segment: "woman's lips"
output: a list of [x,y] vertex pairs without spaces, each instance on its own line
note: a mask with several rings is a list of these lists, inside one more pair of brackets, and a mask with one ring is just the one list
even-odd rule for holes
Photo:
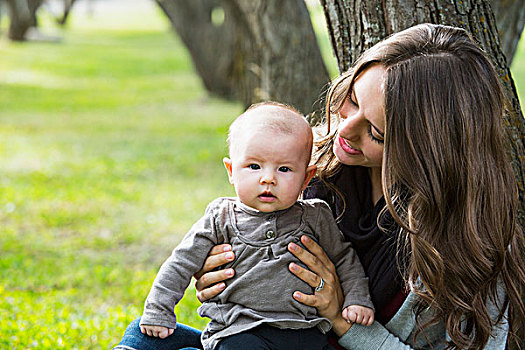
[[345,139],[340,136],[339,136],[338,140],[341,147],[345,152],[350,154],[353,155],[360,155],[363,153],[359,150],[355,149],[351,147],[346,143]]

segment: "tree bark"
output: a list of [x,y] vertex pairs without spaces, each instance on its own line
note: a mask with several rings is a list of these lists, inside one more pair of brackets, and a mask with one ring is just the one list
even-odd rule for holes
[[9,29],[8,36],[11,40],[18,41],[24,40],[25,34],[31,25],[31,21],[29,8],[26,1],[20,0],[8,0],[7,2],[9,10],[10,20],[10,25]]
[[[223,97],[240,99],[245,106],[265,100],[274,100],[292,105],[307,115],[318,108],[313,104],[318,100],[321,90],[329,81],[329,75],[324,65],[311,23],[309,13],[303,0],[198,0],[156,0],[168,16],[174,28],[188,49],[196,69],[206,88],[210,93]],[[212,24],[212,10],[222,9],[225,21],[220,25]]]
[[213,24],[212,17],[213,11],[223,11],[222,0],[155,0],[168,17],[175,31],[189,51],[195,68],[207,91],[214,95],[224,98],[231,99],[237,96],[235,83],[233,78],[234,60],[235,26],[229,13],[224,12],[224,22]]
[[309,13],[303,0],[289,0],[285,1],[271,0],[231,0],[223,2],[235,18],[236,33],[243,33],[237,43],[235,55],[240,59],[236,63],[243,63],[235,71],[237,82],[247,82],[247,88],[240,89],[242,101],[247,104],[269,99],[291,104],[302,112],[307,114],[320,108],[314,104],[318,101],[322,90],[329,81],[329,75],[324,65],[310,19]]
[[525,124],[516,89],[506,60],[502,50],[494,15],[487,0],[464,0],[460,1],[440,0],[429,1],[419,0],[357,0],[353,1],[343,0],[321,0],[325,13],[328,27],[338,65],[340,71],[346,71],[363,51],[389,35],[417,24],[426,22],[463,27],[468,31],[490,57],[501,79],[504,91],[509,101],[509,111],[504,118],[508,140],[508,151],[518,184],[520,205],[518,219],[521,226],[525,227]]
[[77,0],[63,0],[64,2],[64,10],[62,16],[56,20],[59,25],[64,26],[66,23],[73,6],[76,1]]
[[507,60],[508,65],[510,66],[516,51],[525,23],[525,5],[523,0],[508,0],[504,1],[498,0],[494,0],[491,2],[494,13],[503,52]]
[[12,41],[24,41],[26,32],[29,28],[37,25],[37,20],[36,13],[43,0],[7,0],[10,17],[10,24],[8,36]]

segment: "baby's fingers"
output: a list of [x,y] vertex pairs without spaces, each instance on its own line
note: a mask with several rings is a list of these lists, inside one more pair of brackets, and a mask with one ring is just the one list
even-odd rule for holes
[[374,315],[372,314],[373,315],[369,315],[368,318],[364,324],[364,325],[368,326],[372,325],[372,324],[374,321]]
[[140,326],[140,329],[143,334],[147,334],[149,336],[163,338],[165,338],[174,333],[174,329],[170,329],[166,327],[160,326],[144,325],[146,326]]
[[348,312],[348,308],[344,308],[346,309],[343,309],[342,313],[342,317],[348,322],[351,322],[349,318]]
[[159,332],[158,335],[159,338],[163,339],[173,334],[174,330],[174,329],[165,328]]
[[144,326],[140,326],[141,331],[142,333],[147,335],[150,336],[154,336],[154,334],[153,330],[149,327]]

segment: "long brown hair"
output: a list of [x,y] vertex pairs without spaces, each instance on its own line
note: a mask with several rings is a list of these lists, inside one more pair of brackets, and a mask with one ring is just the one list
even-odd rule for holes
[[[357,76],[372,64],[382,64],[386,70],[385,95],[385,138],[382,171],[382,184],[388,209],[402,230],[399,243],[406,245],[410,253],[403,268],[405,279],[412,292],[420,296],[416,316],[430,306],[434,311],[434,319],[422,325],[421,330],[435,322],[444,322],[450,338],[449,348],[481,349],[488,341],[495,324],[508,314],[510,328],[509,339],[518,342],[524,336],[525,308],[521,299],[525,289],[525,275],[521,253],[523,249],[523,235],[516,221],[518,200],[516,183],[506,154],[502,121],[505,105],[497,74],[487,58],[463,29],[425,23],[395,34],[365,52],[350,71],[341,75],[332,85],[327,96],[327,122],[329,131],[331,116],[340,109]],[[317,142],[317,161],[320,179],[326,180],[338,172],[339,164],[332,151],[332,145],[336,130]],[[499,315],[496,320],[491,319],[487,306],[488,299],[498,306]],[[498,299],[498,284],[505,286],[505,300]]]

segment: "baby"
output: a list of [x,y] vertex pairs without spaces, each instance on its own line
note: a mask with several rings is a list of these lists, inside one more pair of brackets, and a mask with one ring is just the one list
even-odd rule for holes
[[147,298],[140,324],[142,333],[164,338],[172,334],[177,324],[173,309],[182,297],[193,275],[201,269],[210,250],[215,244],[230,243],[237,259],[223,268],[235,268],[235,276],[227,282],[228,286],[222,293],[203,304],[198,311],[200,315],[211,319],[200,339],[205,349],[235,349],[235,335],[262,332],[281,339],[292,333],[308,332],[308,336],[300,337],[306,344],[298,344],[296,349],[322,349],[327,343],[326,333],[332,328],[328,320],[318,316],[315,309],[300,303],[292,298],[294,290],[309,294],[322,293],[322,285],[315,289],[287,271],[291,262],[305,266],[286,249],[291,242],[301,245],[300,236],[308,235],[322,246],[336,267],[345,298],[343,315],[347,320],[368,325],[373,322],[373,308],[368,291],[368,282],[356,254],[349,243],[345,242],[327,204],[320,200],[297,200],[315,173],[317,167],[309,165],[313,140],[311,128],[302,116],[291,107],[272,102],[254,105],[236,119],[229,128],[229,158],[223,158],[230,182],[234,187],[238,197],[216,199],[208,205],[204,216],[193,226],[160,269]]

